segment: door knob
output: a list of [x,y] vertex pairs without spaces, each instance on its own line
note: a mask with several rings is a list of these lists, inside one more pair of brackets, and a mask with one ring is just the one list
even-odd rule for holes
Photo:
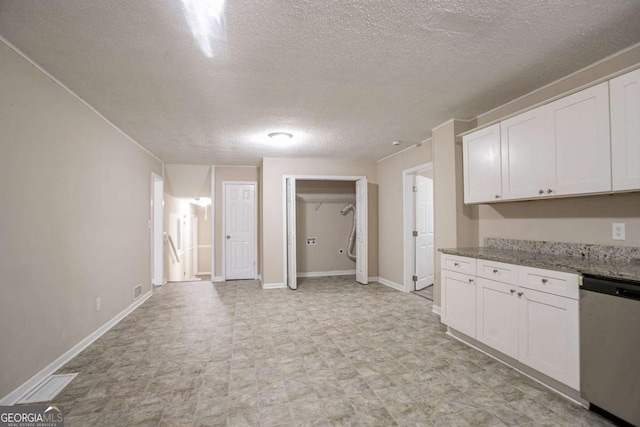
[[516,292],[516,290],[514,289],[510,289],[510,293],[512,294]]
[[471,278],[470,278],[468,279],[469,283],[471,283],[475,280]]
[[521,297],[523,294],[523,292],[518,292],[518,297]]
[[554,191],[552,189],[548,189],[547,192],[549,194],[550,194]]
[[230,238],[229,234],[228,236],[227,234],[226,239],[229,240]]
[[495,195],[495,199],[499,199],[500,197],[500,195]]
[[540,281],[543,283],[547,283],[549,281],[545,278],[544,278]]
[[539,192],[539,194],[544,194],[544,190],[540,189]]
[[499,272],[498,271],[497,269],[493,269],[493,272],[494,274]]

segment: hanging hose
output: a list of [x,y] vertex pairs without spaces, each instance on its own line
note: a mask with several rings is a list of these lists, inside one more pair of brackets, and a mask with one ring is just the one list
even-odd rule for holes
[[353,223],[349,238],[348,245],[347,254],[348,258],[355,262],[356,256],[354,252],[356,232],[356,213],[355,208],[353,204],[349,204],[343,208],[340,212],[341,215],[347,215],[351,211],[353,211]]

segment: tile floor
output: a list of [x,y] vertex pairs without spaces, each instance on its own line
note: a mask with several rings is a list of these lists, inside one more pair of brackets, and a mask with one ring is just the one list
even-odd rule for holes
[[66,407],[66,426],[129,426],[148,425],[175,426],[485,426],[547,426],[610,425],[605,420],[569,402],[501,364],[446,336],[437,316],[432,313],[430,300],[392,290],[379,284],[359,285],[350,277],[303,279],[298,290],[261,290],[256,282],[213,283],[207,282],[175,283],[156,289],[153,297],[65,366],[61,371],[81,373],[54,402]]

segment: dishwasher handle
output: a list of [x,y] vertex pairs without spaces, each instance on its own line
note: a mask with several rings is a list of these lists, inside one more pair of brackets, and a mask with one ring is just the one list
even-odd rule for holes
[[623,298],[626,298],[640,301],[640,291],[633,290],[622,288],[617,288],[616,291],[616,295]]

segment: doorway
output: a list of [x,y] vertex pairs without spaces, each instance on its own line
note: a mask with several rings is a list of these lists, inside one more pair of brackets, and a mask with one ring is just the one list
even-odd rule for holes
[[223,181],[223,190],[222,223],[223,227],[222,238],[222,263],[224,280],[237,280],[248,279],[253,280],[257,279],[257,182]]
[[405,292],[417,292],[428,299],[433,300],[434,270],[435,253],[434,238],[433,174],[431,162],[403,171],[404,201],[403,213],[404,259],[404,284]]
[[[368,284],[368,227],[367,220],[368,216],[367,195],[367,178],[362,176],[283,176],[283,208],[284,216],[283,221],[284,260],[283,273],[288,287],[295,290],[298,286],[297,233],[297,210],[296,191],[298,182],[305,181],[348,181],[355,182],[355,204],[354,209],[347,209],[340,213],[346,216],[351,211],[355,217],[355,232],[353,245],[355,249],[355,269],[356,281],[362,284]],[[312,239],[310,244],[314,244],[313,237],[309,237]]]
[[154,173],[151,173],[151,220],[150,224],[151,232],[151,271],[152,285],[159,286],[164,284],[163,261],[163,191],[164,183],[162,177]]

